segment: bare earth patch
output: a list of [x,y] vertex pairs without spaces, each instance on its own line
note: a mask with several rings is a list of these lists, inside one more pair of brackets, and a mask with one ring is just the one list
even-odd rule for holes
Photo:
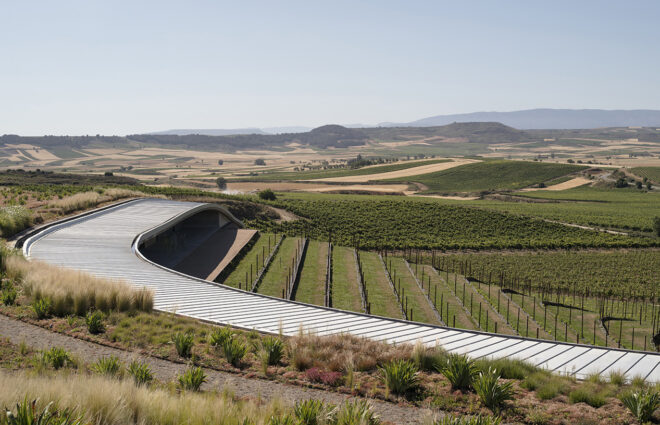
[[465,159],[454,159],[450,162],[446,162],[420,166],[401,170],[383,173],[366,175],[337,177],[327,178],[312,180],[313,181],[342,182],[350,182],[363,183],[375,180],[384,180],[388,179],[412,176],[446,170],[454,167],[471,163],[480,162],[479,160]]
[[521,192],[526,192],[542,190],[551,191],[560,191],[570,189],[591,183],[591,180],[583,177],[577,177],[570,180],[561,183],[546,187],[542,188],[526,188],[521,190]]

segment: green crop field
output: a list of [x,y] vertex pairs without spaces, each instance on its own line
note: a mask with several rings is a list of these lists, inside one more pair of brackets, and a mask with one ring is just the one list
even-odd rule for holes
[[660,183],[660,167],[636,167],[630,169],[630,173],[631,172],[636,175],[641,177],[645,177],[650,180],[656,183]]
[[384,266],[376,253],[363,251],[360,254],[360,260],[363,273],[365,277],[365,284],[367,291],[367,301],[371,306],[370,314],[401,319],[402,315],[398,301],[388,281]]
[[651,231],[654,216],[660,216],[660,192],[651,191],[647,192],[631,189],[599,189],[598,188],[576,188],[563,191],[539,191],[526,193],[522,196],[536,200],[546,200],[551,202],[511,202],[491,200],[465,201],[441,201],[446,204],[475,206],[487,209],[581,225],[630,230]]
[[416,182],[424,184],[427,188],[426,193],[433,193],[479,192],[490,190],[519,189],[567,175],[581,170],[586,167],[576,165],[532,162],[497,160],[491,160],[482,162],[469,164],[437,172],[416,176],[385,180],[389,182],[395,181]]
[[270,266],[263,277],[259,286],[257,292],[263,294],[278,297],[282,297],[282,291],[286,286],[288,277],[291,272],[292,262],[295,258],[296,250],[300,242],[300,238],[285,238],[282,243],[276,255],[273,259]]
[[291,235],[306,234],[316,239],[326,239],[331,230],[333,241],[339,245],[352,246],[356,244],[369,249],[398,249],[407,247],[445,249],[469,249],[542,248],[651,246],[660,244],[658,238],[646,238],[615,235],[574,228],[541,220],[477,208],[445,203],[423,198],[306,195],[290,197],[276,202],[277,206],[287,209],[304,219],[279,223],[263,220],[250,223],[265,231],[285,232]]
[[332,168],[315,170],[295,171],[285,171],[265,172],[257,176],[243,177],[233,178],[229,181],[278,181],[307,180],[336,177],[357,176],[383,173],[408,169],[420,166],[451,161],[447,159],[438,159],[436,160],[413,161],[397,162],[390,164],[359,168],[354,169],[350,168]]
[[394,283],[404,300],[405,309],[408,320],[412,320],[426,323],[439,324],[439,323],[426,297],[417,284],[405,263],[404,259],[397,257],[388,257],[386,261],[387,266]]

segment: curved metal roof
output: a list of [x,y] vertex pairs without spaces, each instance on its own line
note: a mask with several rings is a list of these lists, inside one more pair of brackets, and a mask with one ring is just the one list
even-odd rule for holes
[[155,309],[210,322],[269,333],[297,334],[301,328],[323,335],[346,333],[391,343],[414,343],[418,341],[430,346],[439,345],[451,352],[465,353],[472,357],[513,358],[524,360],[548,369],[582,378],[593,373],[607,374],[611,371],[624,372],[627,377],[642,376],[652,382],[660,382],[660,354],[565,343],[463,330],[373,316],[299,303],[247,292],[184,275],[154,264],[144,259],[135,247],[140,238],[149,235],[194,212],[215,207],[208,204],[152,199],[143,199],[129,202],[56,224],[28,237],[23,246],[26,256],[61,266],[83,270],[98,276],[123,279],[135,285],[149,287],[155,291]]

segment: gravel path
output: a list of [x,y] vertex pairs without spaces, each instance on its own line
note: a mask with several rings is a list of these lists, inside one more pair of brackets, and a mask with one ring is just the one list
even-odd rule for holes
[[[135,353],[101,345],[53,332],[24,322],[0,315],[0,336],[7,338],[14,344],[19,344],[23,341],[29,346],[38,349],[43,349],[55,346],[62,347],[86,362],[92,362],[101,357],[115,355],[127,363],[139,356]],[[258,379],[251,379],[223,372],[206,369],[208,382],[202,387],[207,390],[229,388],[239,397],[261,397],[266,400],[276,397],[291,401],[313,398],[336,404],[350,398],[346,395]],[[383,420],[403,425],[421,423],[430,412],[426,409],[403,406],[371,399],[374,409]],[[176,379],[176,375],[185,371],[185,365],[151,357],[143,357],[142,360],[148,362],[157,380],[166,382]]]

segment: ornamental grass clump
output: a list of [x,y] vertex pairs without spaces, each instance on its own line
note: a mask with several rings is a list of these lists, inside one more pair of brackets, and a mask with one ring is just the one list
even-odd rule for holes
[[24,293],[34,302],[44,299],[50,300],[52,313],[59,317],[65,317],[69,315],[86,316],[89,311],[98,310],[107,313],[114,311],[141,311],[150,312],[153,307],[153,292],[144,288],[136,288],[125,282],[110,280],[93,276],[84,272],[62,268],[38,261],[28,261],[18,254],[10,254],[5,259],[4,265],[7,276],[20,284]]
[[419,374],[417,365],[413,362],[408,360],[395,360],[386,364],[380,369],[382,379],[386,386],[387,390],[395,394],[401,395],[414,388],[419,384]]
[[474,378],[477,374],[478,370],[473,360],[469,359],[466,355],[452,354],[448,355],[445,361],[439,362],[435,366],[437,371],[445,376],[450,382],[452,390],[457,390],[464,391],[469,390],[472,386]]
[[181,389],[193,391],[199,391],[201,386],[206,380],[206,375],[201,367],[189,367],[183,374],[178,377],[179,386]]
[[296,402],[293,409],[293,413],[299,425],[324,425],[328,420],[330,415],[330,411],[326,405],[320,400],[309,399],[307,400]]
[[121,375],[122,363],[117,356],[110,356],[108,357],[103,357],[99,358],[96,362],[91,365],[91,369],[98,374],[103,375],[110,377],[118,377]]
[[505,402],[513,399],[514,393],[513,384],[510,382],[499,383],[500,376],[495,369],[489,369],[485,372],[480,372],[478,377],[474,380],[473,385],[475,391],[479,396],[483,404],[497,414],[501,410]]
[[229,327],[224,327],[220,328],[216,328],[210,333],[209,338],[209,345],[219,348],[223,347],[224,342],[233,336],[233,330]]
[[485,416],[477,415],[479,416],[463,417],[457,417],[446,415],[441,418],[433,421],[431,425],[500,425],[502,421],[500,417]]
[[174,344],[177,354],[181,357],[185,358],[189,358],[191,355],[194,342],[194,337],[193,333],[189,332],[176,332],[172,337],[172,341]]
[[371,404],[366,400],[355,400],[353,401],[347,401],[335,409],[330,422],[335,425],[379,425],[381,422],[380,418],[374,413]]
[[48,364],[54,369],[57,370],[62,368],[66,366],[70,366],[74,364],[73,360],[70,354],[64,349],[60,347],[53,347],[48,350],[43,352],[42,355],[43,361]]
[[91,334],[99,334],[105,332],[105,326],[103,322],[103,313],[97,310],[87,314],[86,319],[86,323],[88,330]]
[[134,383],[138,386],[144,385],[150,383],[153,379],[153,375],[149,366],[145,363],[137,360],[133,360],[129,365],[127,369],[128,374],[132,376]]
[[247,345],[240,337],[233,336],[226,340],[223,345],[223,352],[226,359],[232,366],[236,367],[240,366],[243,358],[247,352]]

